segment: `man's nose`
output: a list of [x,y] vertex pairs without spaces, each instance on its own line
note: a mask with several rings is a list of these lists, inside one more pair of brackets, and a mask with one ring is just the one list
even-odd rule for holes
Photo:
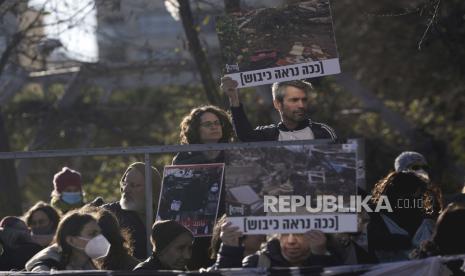
[[288,243],[296,243],[296,241],[297,241],[295,236],[293,235],[295,234],[289,234],[288,238],[287,239]]
[[298,107],[301,108],[305,108],[306,104],[307,103],[303,100],[299,100],[298,103]]

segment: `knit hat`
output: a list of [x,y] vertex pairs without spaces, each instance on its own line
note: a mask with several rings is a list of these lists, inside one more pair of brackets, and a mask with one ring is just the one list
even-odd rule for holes
[[153,224],[152,229],[152,239],[154,246],[154,252],[160,253],[165,248],[180,235],[186,233],[190,235],[193,239],[193,233],[187,228],[178,222],[173,220],[164,220],[162,221],[157,221]]
[[427,166],[427,162],[423,155],[417,152],[409,151],[405,151],[400,154],[395,160],[394,167],[395,167],[395,171],[398,172],[404,171],[408,169],[414,164],[423,165]]
[[63,167],[61,171],[55,174],[53,179],[54,189],[59,193],[61,193],[66,187],[73,186],[80,188],[82,187],[81,182],[81,174],[78,172],[67,167]]

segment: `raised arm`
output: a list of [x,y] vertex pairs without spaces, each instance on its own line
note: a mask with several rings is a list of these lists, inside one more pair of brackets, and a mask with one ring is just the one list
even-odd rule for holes
[[237,82],[228,77],[223,77],[221,80],[221,88],[224,93],[228,96],[230,104],[232,119],[236,134],[239,139],[244,142],[247,142],[276,140],[275,130],[271,129],[267,127],[259,127],[254,129],[250,123],[245,113],[239,97],[238,86]]

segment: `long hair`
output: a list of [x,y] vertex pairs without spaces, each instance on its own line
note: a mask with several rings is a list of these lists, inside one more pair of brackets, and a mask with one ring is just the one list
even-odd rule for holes
[[45,213],[50,221],[52,226],[52,230],[55,232],[57,228],[60,221],[61,211],[58,210],[52,206],[42,201],[39,201],[27,211],[24,215],[24,220],[29,227],[31,225],[31,221],[34,213],[38,211],[41,211]]
[[81,232],[86,224],[92,221],[96,221],[92,215],[83,213],[78,210],[74,210],[67,213],[62,219],[58,225],[54,240],[61,247],[62,251],[62,256],[61,263],[64,268],[69,263],[73,247],[66,242],[66,237],[71,236],[79,236]]
[[465,203],[450,203],[443,211],[437,220],[435,229],[432,236],[431,240],[423,242],[420,246],[420,248],[415,250],[411,253],[410,257],[415,259],[441,255],[456,255],[465,254],[465,241],[463,234],[465,231]]
[[81,212],[90,213],[96,217],[97,223],[100,227],[103,235],[108,240],[111,245],[109,253],[106,257],[96,260],[96,264],[99,269],[111,270],[128,269],[126,266],[126,260],[133,252],[133,248],[128,230],[121,229],[118,221],[115,215],[109,211],[98,207],[86,206],[80,210]]
[[201,144],[200,135],[200,127],[201,117],[204,113],[209,112],[216,115],[221,123],[222,131],[222,138],[218,142],[222,143],[226,143],[231,142],[234,136],[234,130],[231,121],[231,117],[227,112],[220,108],[216,106],[210,105],[202,106],[192,109],[189,115],[185,116],[182,121],[180,125],[180,140],[181,144]]
[[225,214],[220,218],[218,219],[213,228],[211,242],[208,250],[210,259],[216,259],[216,256],[219,250],[221,244],[221,240],[220,236],[221,232],[221,226],[225,221],[226,223],[226,214]]
[[372,191],[372,196],[371,200],[373,204],[377,204],[380,199],[381,195],[386,195],[390,200],[394,200],[404,195],[408,195],[413,193],[418,188],[424,188],[423,193],[423,200],[424,198],[423,207],[425,213],[429,214],[433,213],[432,200],[426,188],[428,184],[418,177],[413,173],[397,172],[393,171],[376,183]]
[[433,241],[442,255],[450,255],[465,254],[465,240],[464,236],[465,228],[465,204],[461,203],[450,203],[446,208],[441,214],[438,218],[435,231],[432,237]]

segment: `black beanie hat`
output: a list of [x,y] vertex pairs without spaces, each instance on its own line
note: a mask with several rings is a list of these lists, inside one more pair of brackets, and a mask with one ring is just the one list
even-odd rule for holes
[[188,234],[193,238],[192,232],[187,228],[181,224],[176,221],[172,220],[165,220],[161,221],[157,221],[153,224],[152,229],[152,233],[151,237],[154,244],[154,252],[159,253],[165,248],[173,241],[179,236],[184,233]]

